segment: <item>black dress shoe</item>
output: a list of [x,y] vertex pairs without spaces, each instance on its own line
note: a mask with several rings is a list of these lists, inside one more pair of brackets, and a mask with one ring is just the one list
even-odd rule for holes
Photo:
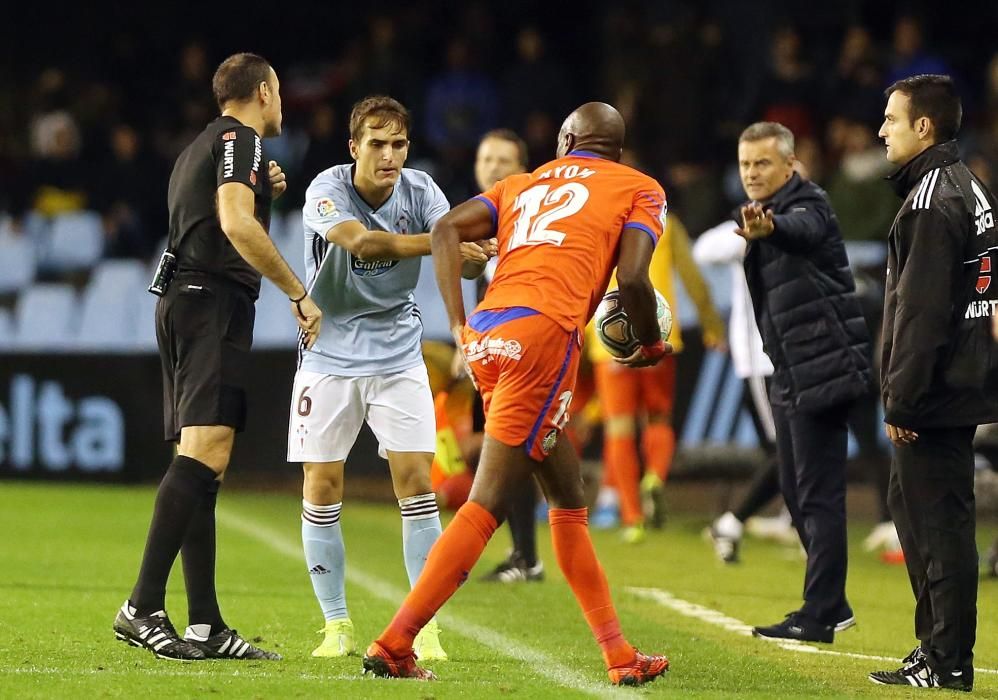
[[770,626],[760,627],[754,627],[752,631],[753,636],[776,639],[786,639],[799,641],[832,643],[834,639],[834,626],[821,623],[805,615],[799,611],[795,611],[788,614],[782,622]]

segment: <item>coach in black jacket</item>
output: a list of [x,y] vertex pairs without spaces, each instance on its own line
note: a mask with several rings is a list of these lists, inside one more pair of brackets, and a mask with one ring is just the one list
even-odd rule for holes
[[802,607],[778,624],[753,629],[756,636],[832,643],[835,633],[856,624],[845,594],[847,562],[845,495],[845,467],[847,448],[847,414],[852,402],[870,389],[869,338],[836,218],[824,191],[794,172],[793,134],[778,123],[764,122],[747,127],[739,139],[739,168],[744,188],[752,201],[739,209],[739,232],[748,242],[744,268],[764,346],[775,367],[769,392],[776,429],[781,489],[808,556]]
[[961,119],[961,102],[949,77],[925,75],[901,80],[890,87],[881,136],[885,139],[888,160],[903,167],[889,179],[905,200],[889,233],[881,384],[888,435],[895,447],[888,501],[899,534],[916,603],[915,632],[920,642],[899,670],[870,673],[870,679],[878,683],[971,690],[973,683],[973,648],[975,640],[978,555],[975,542],[974,460],[972,442],[977,425],[998,421],[998,352],[990,336],[990,321],[998,305],[998,280],[992,280],[992,266],[998,244],[994,197],[960,160],[955,139]]

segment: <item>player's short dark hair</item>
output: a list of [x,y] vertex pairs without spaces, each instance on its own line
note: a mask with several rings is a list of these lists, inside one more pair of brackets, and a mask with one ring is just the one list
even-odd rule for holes
[[410,126],[411,118],[408,110],[399,102],[391,97],[380,95],[366,97],[355,104],[352,109],[349,122],[350,137],[357,142],[362,138],[364,127],[369,118],[375,121],[368,126],[377,129],[391,125],[408,137],[410,132]]
[[962,117],[962,104],[954,83],[951,77],[946,75],[922,74],[896,81],[885,92],[885,96],[889,98],[894,91],[900,92],[910,99],[909,116],[912,125],[916,119],[927,117],[932,124],[936,143],[954,139],[960,128]]
[[499,128],[490,131],[482,136],[480,143],[488,139],[496,139],[506,141],[515,145],[517,149],[519,165],[525,170],[527,169],[529,160],[528,148],[526,142],[517,134],[513,130],[505,128]]
[[228,57],[219,65],[212,79],[212,85],[213,93],[220,110],[229,102],[244,102],[252,98],[261,83],[270,81],[272,68],[268,61],[256,54],[243,52]]

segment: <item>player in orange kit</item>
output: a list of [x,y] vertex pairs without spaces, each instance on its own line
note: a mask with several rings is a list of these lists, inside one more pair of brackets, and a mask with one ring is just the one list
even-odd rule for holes
[[[486,411],[485,442],[470,496],[430,551],[423,573],[384,632],[366,651],[363,669],[384,677],[434,678],[432,673],[417,666],[411,645],[416,634],[466,579],[495,530],[509,494],[533,475],[539,480],[550,505],[549,520],[555,556],[602,651],[612,683],[636,685],[655,679],[669,668],[667,657],[641,654],[624,639],[605,577],[589,536],[578,457],[569,443],[558,438],[568,419],[585,325],[600,301],[615,265],[623,304],[641,346],[621,362],[633,366],[652,366],[673,350],[661,337],[656,317],[656,299],[647,273],[651,255],[664,226],[666,206],[663,189],[652,179],[620,163],[625,123],[615,108],[603,103],[587,103],[570,114],[560,129],[556,159],[531,173],[507,177],[487,192],[453,209],[434,226],[431,239],[437,277],[455,338],[482,393]],[[476,241],[497,236],[500,256],[495,276],[482,302],[466,323],[460,284],[459,241]]]
[[[596,388],[603,414],[604,442],[604,464],[608,481],[619,493],[623,541],[632,544],[644,542],[646,517],[656,529],[664,524],[664,484],[673,460],[676,442],[672,421],[676,376],[676,360],[683,347],[673,275],[676,271],[697,310],[703,329],[702,337],[705,348],[718,348],[724,337],[724,325],[712,301],[709,289],[691,255],[688,233],[677,217],[670,214],[660,244],[656,247],[649,268],[649,276],[654,287],[664,296],[673,312],[674,320],[668,340],[675,352],[655,366],[636,370],[613,362],[610,353],[598,342],[587,342],[588,354],[593,363]],[[637,442],[638,424],[642,420],[640,457]],[[644,467],[644,478],[640,478],[642,462]]]

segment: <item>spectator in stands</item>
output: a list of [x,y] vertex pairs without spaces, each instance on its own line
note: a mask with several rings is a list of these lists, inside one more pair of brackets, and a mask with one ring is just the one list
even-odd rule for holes
[[838,60],[832,80],[828,84],[828,93],[825,98],[826,110],[836,114],[848,114],[865,123],[875,123],[879,120],[882,98],[881,90],[883,77],[879,57],[871,35],[867,28],[857,24],[849,27],[846,31],[840,48]]
[[464,39],[456,38],[448,44],[446,54],[446,69],[431,80],[427,89],[424,128],[429,143],[447,158],[449,154],[469,152],[476,144],[479,138],[495,126],[498,116],[498,97],[492,81],[475,66],[471,48]]
[[[502,79],[502,105],[505,122],[518,132],[525,133],[528,122],[537,122],[536,113],[549,116],[548,121],[554,122],[549,115],[560,115],[570,110],[571,77],[561,62],[547,54],[545,38],[535,26],[528,25],[521,28],[516,35],[516,58],[505,70]],[[543,143],[549,145],[555,134],[556,127],[552,125],[550,132],[543,135]]]
[[[695,306],[701,323],[703,345],[710,349],[723,344],[725,334],[724,325],[712,301],[709,289],[691,255],[688,231],[675,214],[669,214],[662,237],[655,249],[649,269],[651,283],[673,308],[673,324],[668,340],[675,352],[654,366],[636,369],[615,362],[609,352],[595,338],[590,323],[586,346],[594,371],[596,392],[602,405],[604,434],[604,463],[608,473],[608,481],[616,487],[620,498],[622,525],[621,538],[625,543],[636,544],[645,540],[645,522],[658,529],[664,525],[665,515],[664,491],[676,446],[676,438],[672,418],[676,381],[676,355],[683,350],[683,343],[676,297],[675,277],[677,273]],[[637,444],[639,426],[641,430],[641,456]],[[608,286],[615,289],[617,284],[614,276]],[[644,476],[640,477],[643,462]]]
[[32,184],[31,204],[35,211],[47,217],[67,212],[79,211],[86,208],[88,201],[88,194],[85,184],[92,181],[86,174],[86,165],[80,160],[81,139],[76,122],[69,112],[61,110],[47,113],[35,120],[32,129],[32,146],[35,157],[30,168],[29,178]]
[[893,39],[893,52],[889,60],[890,66],[885,82],[891,83],[910,76],[922,74],[946,74],[950,72],[947,63],[941,58],[931,53],[925,48],[924,25],[919,19],[911,15],[903,15],[895,23]]
[[125,257],[144,258],[151,256],[158,242],[166,235],[167,227],[164,185],[170,175],[156,154],[145,149],[136,130],[128,124],[119,124],[111,129],[109,140],[110,152],[94,185],[93,207],[102,214],[106,239],[104,251],[106,257],[115,258]]
[[296,208],[304,201],[306,185],[320,172],[328,168],[330,163],[346,162],[349,158],[349,153],[336,131],[339,126],[337,110],[328,102],[324,102],[315,106],[311,113],[306,132],[308,143],[300,164],[297,169],[301,175],[290,185],[288,197]]
[[[368,40],[359,74],[355,82],[354,89],[368,94],[382,94],[393,95],[403,104],[414,104],[421,96],[418,91],[421,79],[419,62],[410,60],[399,40],[397,19],[391,13],[379,13],[371,19],[368,29]],[[343,154],[325,162],[343,162],[349,154]],[[308,179],[313,177],[315,173],[306,173]]]
[[884,179],[890,170],[889,165],[883,157],[882,148],[877,145],[872,128],[861,122],[840,116],[829,132],[836,134],[842,154],[838,169],[832,174],[827,186],[828,195],[838,217],[843,238],[854,240],[882,240],[884,230],[890,227],[898,208],[897,201]]
[[756,100],[756,108],[753,117],[786,125],[797,138],[814,135],[815,131],[815,111],[819,94],[813,67],[804,57],[802,47],[803,41],[797,28],[788,25],[780,28],[775,32],[770,43],[770,62],[768,70],[761,83]]

